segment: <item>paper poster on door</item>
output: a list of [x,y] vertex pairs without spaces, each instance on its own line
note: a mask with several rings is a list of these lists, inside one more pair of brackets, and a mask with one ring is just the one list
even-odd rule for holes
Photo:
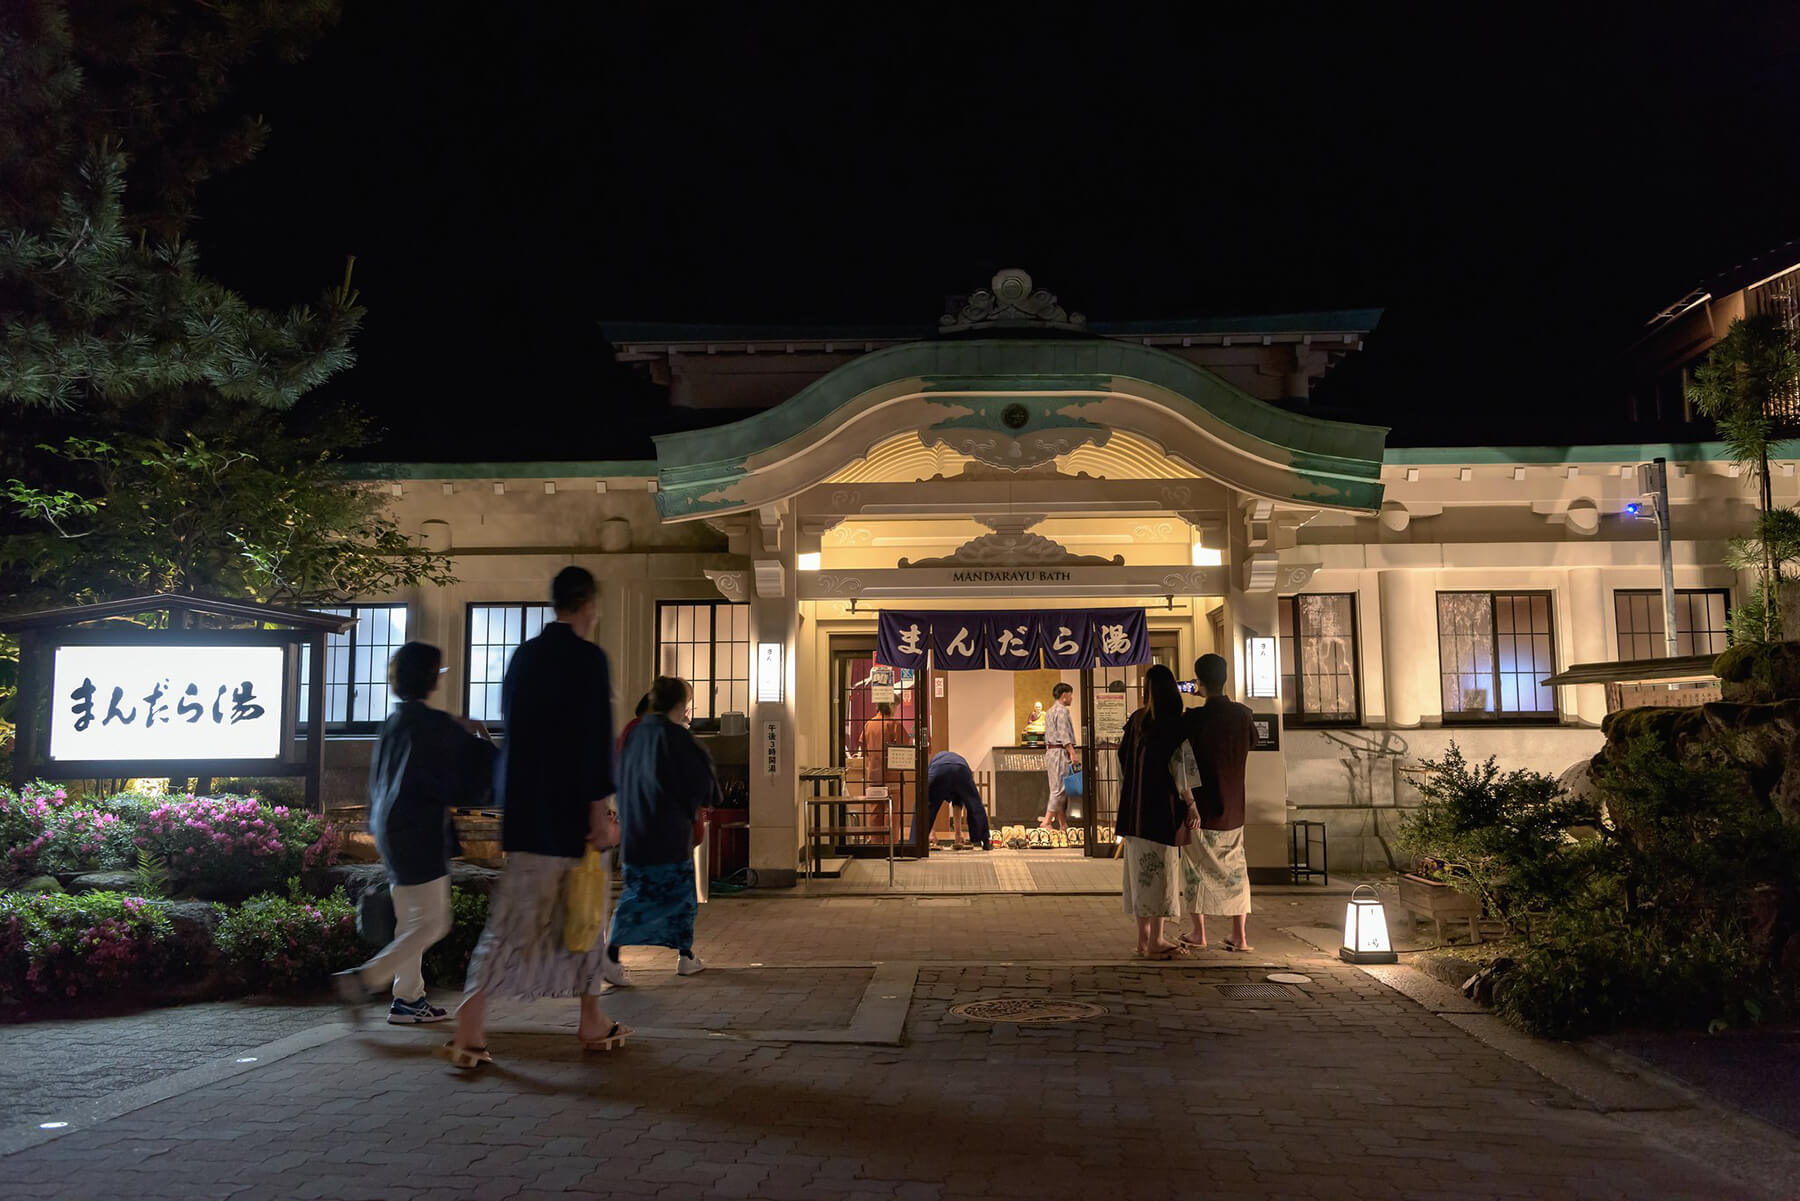
[[875,665],[872,670],[869,679],[871,693],[870,698],[874,705],[894,704],[896,700],[895,676],[893,668],[882,665]]
[[916,748],[908,744],[901,745],[886,745],[884,767],[889,771],[911,772],[916,770]]
[[1116,744],[1121,740],[1128,717],[1127,698],[1124,693],[1096,692],[1092,698],[1094,737],[1097,742]]

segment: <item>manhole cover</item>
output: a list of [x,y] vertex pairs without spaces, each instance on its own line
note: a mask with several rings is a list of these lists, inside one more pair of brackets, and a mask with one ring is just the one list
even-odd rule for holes
[[1292,989],[1284,984],[1251,983],[1249,984],[1224,984],[1215,986],[1223,996],[1233,999],[1258,1000],[1281,1000],[1291,998],[1294,994]]
[[1078,1021],[1104,1015],[1108,1011],[1100,1006],[1085,1002],[1014,998],[969,1002],[953,1006],[950,1012],[965,1019],[998,1023],[1050,1023]]
[[1279,972],[1270,974],[1265,978],[1271,983],[1287,985],[1302,985],[1312,983],[1312,977],[1300,973]]

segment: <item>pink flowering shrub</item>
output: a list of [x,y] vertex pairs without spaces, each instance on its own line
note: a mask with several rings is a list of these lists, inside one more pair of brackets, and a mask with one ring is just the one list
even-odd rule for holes
[[233,899],[275,887],[291,876],[319,877],[336,859],[335,838],[330,824],[316,815],[237,797],[194,798],[190,796],[148,808],[137,823],[136,845],[162,858],[174,885],[207,898]]
[[132,823],[113,811],[70,802],[65,790],[37,782],[17,792],[0,788],[0,849],[4,871],[17,876],[125,869],[136,861]]
[[10,1001],[61,1000],[97,993],[144,992],[164,975],[171,960],[174,930],[166,913],[155,903],[117,893],[94,893],[82,895],[0,893],[0,996]]
[[289,880],[287,896],[264,892],[233,908],[219,907],[221,919],[213,937],[226,975],[235,985],[249,992],[297,993],[322,987],[331,972],[355,965],[367,956],[355,929],[355,910],[340,887],[324,898],[307,897],[296,878]]

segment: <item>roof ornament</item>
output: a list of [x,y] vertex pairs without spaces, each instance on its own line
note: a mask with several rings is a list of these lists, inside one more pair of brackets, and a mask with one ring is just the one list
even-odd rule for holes
[[1083,314],[1067,312],[1053,293],[1041,288],[1034,289],[1031,277],[1025,271],[1015,268],[1003,268],[994,275],[989,288],[979,289],[970,295],[957,313],[942,315],[939,333],[951,333],[983,328],[1051,328],[1085,332],[1087,320]]

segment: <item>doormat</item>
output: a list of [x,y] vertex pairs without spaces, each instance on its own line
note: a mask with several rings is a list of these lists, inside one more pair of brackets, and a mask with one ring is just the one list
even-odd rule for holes
[[951,1007],[951,1013],[969,1020],[996,1023],[1030,1024],[1072,1022],[1103,1016],[1108,1012],[1104,1007],[1084,1002],[1029,998],[1006,998],[962,1003]]

